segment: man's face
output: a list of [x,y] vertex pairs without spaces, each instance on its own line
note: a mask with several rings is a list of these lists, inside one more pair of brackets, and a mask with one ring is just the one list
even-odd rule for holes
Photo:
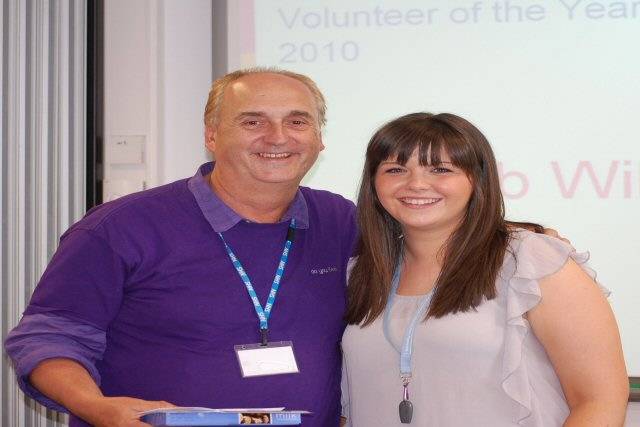
[[206,146],[215,155],[216,163],[215,173],[226,180],[232,179],[236,185],[248,190],[259,188],[262,183],[288,183],[296,187],[315,161],[319,153],[324,147],[322,143],[316,105],[311,91],[301,82],[286,76],[265,73],[245,76],[230,84],[225,90],[217,123],[206,130]]

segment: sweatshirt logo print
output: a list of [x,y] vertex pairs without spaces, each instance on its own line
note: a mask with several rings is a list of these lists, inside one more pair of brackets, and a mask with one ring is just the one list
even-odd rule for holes
[[321,275],[338,272],[338,268],[333,266],[327,266],[329,267],[324,267],[311,269],[310,273],[313,275]]

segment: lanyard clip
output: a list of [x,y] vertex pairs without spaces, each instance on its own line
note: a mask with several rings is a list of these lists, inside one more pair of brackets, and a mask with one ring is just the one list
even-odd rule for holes
[[404,387],[407,387],[411,381],[412,375],[411,377],[411,373],[403,373],[405,374],[401,374],[400,378]]
[[292,221],[292,223],[288,229],[287,233],[286,240],[293,242],[295,238],[295,231],[296,231],[295,227]]
[[260,331],[261,335],[261,346],[267,346],[268,342],[268,329],[264,328],[263,330],[261,327]]

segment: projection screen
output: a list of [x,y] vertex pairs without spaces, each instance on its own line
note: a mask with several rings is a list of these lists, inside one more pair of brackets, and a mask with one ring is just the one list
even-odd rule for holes
[[256,65],[277,66],[307,74],[317,82],[329,101],[328,123],[324,131],[325,151],[303,184],[336,192],[355,199],[366,144],[373,131],[387,120],[412,111],[453,112],[473,121],[488,137],[499,160],[508,219],[534,221],[559,230],[580,250],[591,251],[591,266],[598,271],[598,280],[612,291],[610,299],[620,326],[629,375],[640,376],[640,291],[638,274],[632,269],[640,254],[640,141],[637,130],[640,113],[640,1],[527,0],[337,1],[247,1],[227,2],[227,70]]

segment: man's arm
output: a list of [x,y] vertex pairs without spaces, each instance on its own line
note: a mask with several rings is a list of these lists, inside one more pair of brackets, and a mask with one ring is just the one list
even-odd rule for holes
[[65,408],[49,398],[31,385],[29,378],[32,371],[42,362],[47,359],[62,358],[73,360],[78,364],[82,366],[96,384],[100,384],[100,375],[94,363],[103,356],[106,343],[106,335],[104,331],[90,324],[51,313],[38,313],[36,314],[25,314],[17,326],[9,333],[5,342],[5,351],[12,361],[15,369],[19,386],[27,395],[43,405],[55,410],[67,412]]
[[32,385],[49,398],[67,408],[70,412],[97,427],[137,427],[149,425],[138,420],[139,412],[158,408],[174,406],[167,402],[161,401],[149,401],[126,397],[105,397],[91,376],[83,366],[74,360],[61,358],[43,360],[31,373],[28,379]]
[[146,424],[137,421],[137,412],[155,408],[173,406],[165,402],[152,402],[126,397],[105,398],[97,385],[100,378],[94,362],[102,357],[105,347],[105,332],[87,323],[48,313],[26,314],[17,327],[10,332],[5,343],[7,353],[13,361],[20,385],[24,392],[44,405],[56,410],[68,411],[92,424],[99,426],[141,426]]

